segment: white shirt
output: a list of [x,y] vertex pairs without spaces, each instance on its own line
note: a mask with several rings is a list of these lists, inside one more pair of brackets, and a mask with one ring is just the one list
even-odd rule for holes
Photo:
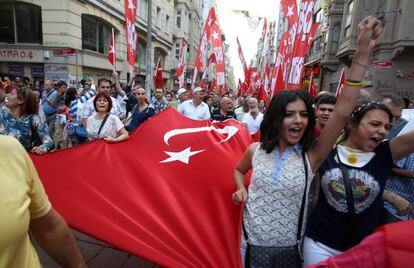
[[[91,115],[95,115],[96,113],[93,103],[95,96],[87,101],[83,109],[82,114],[82,119],[86,119],[90,117]],[[114,115],[119,116],[122,114],[122,109],[117,99],[111,97],[112,103],[112,108],[110,112],[110,113]]]
[[254,120],[253,116],[249,113],[246,113],[243,117],[242,122],[246,124],[246,127],[250,134],[254,134],[260,129],[260,125],[263,119],[263,114],[259,112],[259,113]]
[[178,111],[187,117],[196,120],[210,119],[210,113],[209,108],[207,104],[203,102],[196,107],[192,99],[191,100],[187,100],[182,103],[178,106]]

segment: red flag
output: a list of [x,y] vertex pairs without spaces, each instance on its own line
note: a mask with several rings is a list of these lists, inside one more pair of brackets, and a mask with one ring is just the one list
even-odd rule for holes
[[265,102],[266,106],[267,108],[268,106],[270,102],[270,101],[269,97],[264,88],[263,85],[261,85],[258,90],[258,100],[263,100]]
[[215,92],[216,88],[216,80],[217,79],[213,78],[210,83],[210,87],[209,90],[211,92]]
[[114,29],[112,28],[110,39],[110,45],[108,55],[108,60],[114,67],[115,70],[116,59],[116,55],[115,40]]
[[340,79],[337,87],[336,94],[335,94],[337,99],[338,97],[339,99],[339,95],[340,95],[344,85],[345,81],[345,70],[346,69],[342,68]]
[[185,44],[184,39],[182,39],[180,45],[179,56],[179,60],[178,65],[176,71],[176,75],[179,82],[179,87],[181,88],[185,87],[185,72],[184,72],[186,64],[185,59],[185,50],[186,52],[185,46],[186,48]]
[[237,94],[237,96],[238,98],[242,96],[242,92],[241,81],[239,77],[238,81]]
[[193,78],[192,85],[190,92],[190,96],[193,88],[196,80],[197,78],[199,70],[203,71],[205,67],[205,63],[207,50],[207,45],[210,39],[211,30],[210,29],[215,23],[216,19],[215,10],[214,12],[214,7],[211,7],[207,18],[204,24],[204,28],[200,39],[200,44],[197,51],[196,61],[195,61]]
[[[124,142],[112,144],[99,140],[66,150],[62,150],[40,156],[33,155],[32,157],[52,204],[73,228],[104,241],[115,247],[141,257],[165,267],[242,267],[240,255],[240,237],[242,206],[235,206],[231,201],[231,195],[235,190],[233,175],[234,168],[250,142],[250,138],[244,126],[235,120],[213,123],[208,120],[199,121],[186,118],[170,107],[165,111],[147,121],[131,134],[130,139]],[[77,165],[76,169],[66,164],[74,159],[83,159]],[[210,161],[218,157],[227,161]],[[207,166],[209,171],[204,173]]]
[[312,72],[310,80],[309,87],[308,91],[312,99],[314,99],[315,98],[317,94],[316,90],[316,86],[314,84],[313,72]]
[[137,0],[124,0],[125,12],[125,25],[126,29],[127,47],[127,57],[130,73],[135,73],[135,64],[137,53],[137,36],[135,24],[136,16],[137,4]]
[[162,88],[164,87],[164,83],[163,79],[162,70],[160,59],[158,59],[158,62],[156,67],[155,78],[155,88]]
[[283,12],[285,18],[287,18],[289,27],[293,27],[296,24],[295,28],[296,27],[298,22],[298,16],[296,0],[281,0],[281,5]]
[[238,37],[236,37],[237,42],[238,46],[238,52],[240,60],[242,64],[243,69],[245,77],[246,80],[247,70],[247,66],[244,56],[240,43]]
[[224,85],[225,83],[225,69],[224,52],[222,38],[222,34],[219,26],[215,23],[210,26],[212,47],[215,55],[216,67],[215,71],[216,69],[217,84],[220,85]]
[[319,24],[312,25],[312,20],[314,8],[314,0],[303,0],[300,4],[300,11],[298,25],[295,38],[294,39],[294,52],[293,52],[289,76],[288,79],[288,89],[298,89],[302,88],[301,81],[303,71],[304,67],[305,59],[306,54],[310,46],[309,42],[313,40],[313,37],[317,29]]

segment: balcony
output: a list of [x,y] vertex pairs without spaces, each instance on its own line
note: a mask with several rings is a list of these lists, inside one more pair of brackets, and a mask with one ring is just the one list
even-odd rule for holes
[[357,36],[355,35],[351,35],[344,38],[340,39],[339,43],[339,47],[338,52],[336,56],[339,58],[340,57],[346,56],[350,54],[353,54],[356,50],[356,42]]
[[305,66],[308,65],[315,63],[320,62],[322,57],[322,50],[320,50],[315,53],[313,53],[307,56]]
[[324,53],[321,58],[321,64],[326,65],[338,65],[340,62],[337,57],[336,57],[334,53]]

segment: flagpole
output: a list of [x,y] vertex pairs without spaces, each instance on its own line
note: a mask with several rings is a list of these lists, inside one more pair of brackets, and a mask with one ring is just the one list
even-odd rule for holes
[[114,60],[113,69],[114,67],[114,72],[116,72],[116,50],[115,39],[114,28],[112,28],[112,39],[114,54],[113,58]]
[[145,88],[146,90],[146,94],[150,99],[152,90],[153,85],[152,64],[151,65],[152,53],[151,54],[152,46],[152,0],[148,0],[148,6],[147,27],[147,36],[146,55],[147,53],[146,62],[146,84]]

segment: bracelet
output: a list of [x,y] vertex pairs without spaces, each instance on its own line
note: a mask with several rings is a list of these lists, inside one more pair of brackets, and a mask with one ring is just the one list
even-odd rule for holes
[[365,82],[364,80],[362,81],[358,81],[354,80],[346,79],[344,83],[345,85],[353,87],[361,87],[363,86]]
[[365,68],[367,68],[367,65],[365,65],[353,59],[352,62]]

